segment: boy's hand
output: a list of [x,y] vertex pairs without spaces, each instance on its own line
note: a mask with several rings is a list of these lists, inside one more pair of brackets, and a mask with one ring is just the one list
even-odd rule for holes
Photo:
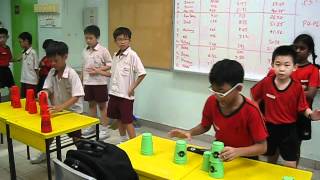
[[97,75],[99,70],[98,68],[92,67],[93,68],[88,68],[86,69],[89,74],[92,75]]
[[129,87],[128,94],[129,97],[134,96],[134,89],[131,87]]
[[185,139],[186,138],[189,140],[191,140],[191,134],[189,132],[178,129],[173,129],[175,130],[172,130],[167,134],[171,137],[176,137]]
[[310,115],[310,117],[312,120],[319,121],[320,119],[320,110],[318,109],[314,110]]
[[59,105],[55,106],[50,106],[49,109],[50,114],[56,113],[61,111],[64,109],[60,106]]
[[47,91],[43,90],[41,90],[41,91],[37,93],[37,97],[39,100],[39,97],[42,92],[46,93],[47,97],[49,97],[49,95]]
[[224,161],[231,161],[240,156],[239,152],[237,148],[233,148],[233,147],[226,146],[221,153],[220,152],[219,158]]

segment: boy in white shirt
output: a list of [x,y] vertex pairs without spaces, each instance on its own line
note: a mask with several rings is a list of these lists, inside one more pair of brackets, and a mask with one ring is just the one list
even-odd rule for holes
[[32,47],[32,35],[28,32],[22,32],[18,37],[20,45],[24,50],[22,56],[21,81],[20,79],[21,85],[21,97],[25,98],[26,94],[26,90],[29,89],[33,89],[35,93],[38,82],[38,72],[39,66],[38,57],[35,51]]
[[[68,56],[68,46],[63,42],[52,41],[46,49],[46,55],[48,59],[52,62],[52,68],[49,73],[44,83],[43,89],[44,90],[40,92],[46,92],[50,100],[52,106],[48,107],[51,114],[54,113],[59,112],[63,110],[67,110],[79,113],[83,113],[83,104],[82,97],[84,96],[84,92],[81,81],[78,75],[75,70],[65,64]],[[81,130],[78,130],[67,134],[72,138],[74,142],[81,138]],[[45,153],[41,153],[40,156],[31,159],[31,163],[34,164],[40,163],[46,159]]]
[[[111,56],[109,52],[106,48],[99,44],[98,39],[100,36],[100,28],[94,25],[90,25],[84,29],[84,34],[86,42],[88,46],[84,49],[82,54],[83,60],[83,64],[82,75],[85,93],[84,100],[89,102],[89,115],[93,117],[97,117],[97,104],[100,111],[101,120],[101,124],[99,134],[99,138],[102,139],[108,138],[110,135],[108,129],[107,107],[108,95],[108,91],[107,82],[109,78],[96,72],[102,70],[109,70],[111,67]],[[91,134],[95,132],[95,126],[83,130],[83,134],[86,135]]]
[[142,63],[137,53],[130,48],[131,31],[125,27],[119,27],[114,31],[113,35],[115,42],[119,48],[119,50],[113,57],[111,69],[111,78],[109,88],[109,92],[110,98],[107,111],[109,119],[110,118],[118,120],[119,133],[120,133],[122,143],[127,140],[126,133],[128,133],[130,140],[136,136],[135,131],[133,124],[133,110],[134,92],[135,88],[139,85],[146,75],[146,72]]

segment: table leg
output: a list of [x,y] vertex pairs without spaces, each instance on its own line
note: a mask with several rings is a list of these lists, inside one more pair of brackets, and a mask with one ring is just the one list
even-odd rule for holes
[[0,133],[0,143],[3,144],[3,135],[4,134]]
[[8,152],[9,158],[10,172],[11,180],[16,180],[16,176],[15,165],[14,156],[13,147],[12,140],[10,136],[10,129],[8,123],[6,126],[7,136],[7,140]]
[[45,139],[46,147],[46,152],[47,166],[48,180],[52,180],[51,168],[50,151],[50,146],[51,140],[49,139]]
[[96,139],[98,142],[99,138],[99,124],[96,124]]
[[57,158],[58,160],[62,161],[61,152],[61,140],[60,136],[57,136],[56,139],[56,144]]
[[30,160],[30,149],[28,145],[27,146],[27,159]]

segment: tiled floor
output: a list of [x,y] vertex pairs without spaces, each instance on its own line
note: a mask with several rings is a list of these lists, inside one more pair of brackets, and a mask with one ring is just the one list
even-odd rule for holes
[[[47,179],[46,162],[38,165],[31,165],[27,159],[26,150],[26,146],[18,142],[14,141],[15,162],[16,166],[17,175],[19,180],[43,180]],[[9,180],[10,178],[8,158],[6,143],[4,144],[0,144],[0,180]],[[148,127],[142,127],[136,130],[138,135],[144,132],[151,132],[155,135],[168,138],[167,132]],[[115,144],[119,143],[120,139],[117,131],[112,130],[111,137],[105,140],[106,142],[110,143]],[[206,142],[194,139],[189,143],[193,144],[207,147],[211,146]],[[313,171],[313,180],[320,180],[320,170],[309,169],[307,170]],[[36,155],[38,152],[32,149],[31,151],[31,155]],[[71,148],[75,148],[76,147],[72,147],[63,150],[62,154],[65,155],[66,151]],[[55,157],[55,153],[52,153],[53,157]],[[307,169],[302,167],[301,167],[301,169]]]

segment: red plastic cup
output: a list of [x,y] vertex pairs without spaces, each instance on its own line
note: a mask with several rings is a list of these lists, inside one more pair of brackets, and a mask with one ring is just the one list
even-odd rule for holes
[[26,99],[25,110],[28,111],[29,111],[29,103],[33,101],[34,99],[34,90],[32,89],[27,89],[26,94]]
[[41,92],[39,95],[39,104],[41,108],[43,107],[47,107],[48,105],[48,101],[47,94],[45,92]]
[[12,86],[10,90],[10,94],[11,106],[13,106],[13,103],[14,99],[19,99],[20,102],[20,98],[19,87],[17,86]]
[[37,112],[37,105],[35,100],[34,100],[30,102],[29,101],[28,107],[29,105],[28,110],[29,114],[36,114]]
[[50,115],[49,113],[44,113],[41,117],[41,132],[43,133],[47,133],[52,132],[52,128],[51,124]]
[[13,108],[21,108],[21,103],[20,98],[14,97],[11,102]]
[[[48,114],[49,113],[48,106],[47,104],[43,104],[45,105],[40,105],[40,115],[47,113]],[[39,104],[40,104],[40,103],[39,102]]]

